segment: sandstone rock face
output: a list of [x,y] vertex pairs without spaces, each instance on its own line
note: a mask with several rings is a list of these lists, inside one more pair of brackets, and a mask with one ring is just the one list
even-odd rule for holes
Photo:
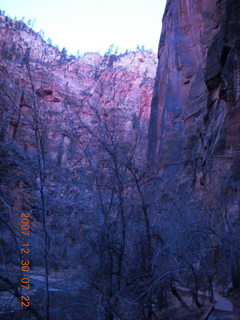
[[44,42],[40,36],[28,28],[24,23],[11,20],[1,15],[0,20],[0,55],[1,91],[1,138],[5,146],[12,146],[15,152],[19,157],[21,152],[34,152],[35,148],[33,124],[34,120],[31,111],[35,108],[43,122],[47,143],[47,152],[51,160],[55,161],[60,167],[76,169],[76,160],[71,155],[80,150],[76,143],[76,136],[80,136],[84,123],[93,128],[99,125],[97,116],[98,112],[103,119],[121,135],[123,140],[129,141],[141,131],[143,147],[141,151],[141,159],[145,157],[148,124],[154,79],[156,71],[157,60],[155,54],[149,51],[133,52],[118,56],[112,55],[103,57],[96,53],[87,53],[81,58],[68,57],[62,52]]
[[[16,86],[14,101],[19,104],[21,99],[28,99],[22,95],[27,96],[30,90],[32,80],[37,100],[44,105],[45,117],[49,116],[47,112],[63,114],[62,123],[64,124],[64,110],[70,103],[74,110],[70,110],[72,114],[81,112],[83,105],[82,101],[87,97],[100,108],[122,113],[125,118],[123,128],[131,128],[132,117],[135,116],[146,128],[149,115],[149,106],[152,94],[152,83],[156,70],[156,58],[152,52],[134,52],[117,57],[113,55],[103,57],[96,53],[88,53],[79,59],[68,57],[53,47],[46,44],[38,34],[27,28],[25,24],[20,22],[15,22],[1,15],[0,39],[1,43],[1,75],[2,85],[10,81],[13,93]],[[28,60],[29,67],[25,67]]]
[[[44,191],[46,196],[49,233],[53,235],[51,248],[57,247],[61,257],[73,254],[66,251],[66,242],[75,242],[76,247],[80,245],[81,231],[95,219],[101,219],[99,212],[99,205],[94,197],[94,186],[93,167],[101,179],[106,179],[105,169],[107,160],[101,153],[97,153],[95,144],[97,139],[105,143],[105,150],[107,147],[106,134],[121,142],[126,149],[129,143],[137,142],[138,146],[136,151],[140,162],[145,162],[147,145],[147,132],[150,113],[150,108],[157,63],[156,55],[149,51],[132,52],[118,56],[113,55],[101,56],[96,53],[87,53],[81,58],[70,57],[44,42],[42,38],[23,23],[0,16],[0,76],[1,130],[1,200],[1,206],[6,214],[5,219],[18,232],[19,225],[16,219],[22,210],[32,211],[33,232],[40,237],[42,233],[39,196],[41,186],[37,150],[42,148],[41,162],[46,166]],[[34,254],[35,265],[39,263],[38,253]],[[12,216],[8,211],[5,203],[12,207]],[[62,215],[68,221],[65,229]],[[55,258],[56,266],[60,258]],[[8,247],[9,257],[12,249]],[[36,143],[36,131],[39,136]],[[32,245],[38,247],[37,241]],[[93,143],[93,133],[96,139]]]
[[166,177],[174,181],[171,191],[176,194],[181,195],[197,190],[199,197],[207,203],[214,203],[221,212],[235,210],[237,205],[239,211],[239,193],[240,128],[239,121],[240,111],[239,88],[240,46],[239,38],[240,20],[240,9],[239,2],[235,0],[225,1],[168,0],[163,20],[163,26],[158,55],[159,61],[157,72],[149,129],[149,161],[155,162]]

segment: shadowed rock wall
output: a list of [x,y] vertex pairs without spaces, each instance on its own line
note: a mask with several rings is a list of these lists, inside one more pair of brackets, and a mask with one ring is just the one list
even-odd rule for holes
[[168,0],[163,20],[163,26],[158,55],[159,61],[152,105],[149,129],[149,144],[148,153],[149,161],[155,163],[166,177],[174,180],[172,193],[182,194],[197,191],[198,198],[221,207],[221,201],[228,207],[226,211],[235,210],[239,205],[240,133],[240,104],[239,100],[240,90],[240,43],[239,39],[240,21],[240,10],[239,1],[235,0],[224,1],[194,0]]

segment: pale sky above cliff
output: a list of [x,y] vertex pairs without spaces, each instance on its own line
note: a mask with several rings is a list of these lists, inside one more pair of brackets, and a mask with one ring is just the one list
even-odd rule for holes
[[62,0],[43,0],[39,1],[27,0],[0,0],[0,9],[4,11],[13,18],[16,16],[19,20],[24,16],[26,21],[36,19],[34,27],[34,31],[44,30],[45,34],[45,39],[50,38],[53,40],[53,44],[58,44],[60,48],[66,47],[69,53],[76,54],[78,49],[80,53],[99,50],[103,54],[111,44],[117,45],[122,53],[125,49],[135,50],[137,45],[144,45],[146,49],[151,49],[157,51],[161,28],[161,21],[165,6],[166,0]]

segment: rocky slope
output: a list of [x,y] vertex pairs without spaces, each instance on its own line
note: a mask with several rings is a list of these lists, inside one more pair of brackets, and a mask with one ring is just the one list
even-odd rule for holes
[[[29,29],[24,23],[0,16],[0,58],[1,85],[0,89],[1,109],[1,138],[4,147],[1,154],[2,165],[2,193],[17,210],[29,209],[24,181],[20,181],[15,195],[16,181],[8,179],[17,164],[10,166],[9,159],[15,158],[15,163],[21,158],[28,157],[36,151],[36,142],[34,136],[34,122],[37,115],[41,120],[46,142],[45,149],[48,159],[59,168],[69,169],[72,173],[81,166],[76,159],[77,155],[81,158],[80,148],[76,140],[81,136],[84,126],[96,127],[100,130],[99,117],[110,126],[116,135],[121,136],[122,141],[141,139],[141,151],[139,155],[142,161],[146,154],[147,132],[150,111],[150,107],[157,61],[154,53],[147,51],[132,52],[118,56],[111,54],[103,57],[96,53],[87,53],[81,58],[70,57],[44,42],[41,36]],[[60,190],[64,189],[68,193],[74,191],[63,185],[56,186],[52,181],[51,188],[55,190],[60,198],[69,197]]]
[[[39,104],[44,104],[44,113],[51,118],[48,112],[63,114],[69,104],[73,115],[81,112],[83,108],[83,102],[88,98],[90,104],[97,106],[101,109],[106,109],[105,118],[110,117],[112,112],[124,114],[124,119],[120,122],[124,131],[131,130],[133,118],[146,128],[149,115],[149,106],[152,94],[152,83],[156,70],[156,57],[151,51],[134,52],[117,56],[111,54],[103,57],[96,53],[88,53],[79,59],[69,56],[44,42],[41,36],[29,29],[24,23],[11,20],[1,15],[0,43],[1,65],[1,85],[10,88],[15,95],[13,100],[17,106],[26,107],[28,96],[33,87]],[[66,120],[63,115],[62,124]],[[6,84],[11,81],[11,85]]]

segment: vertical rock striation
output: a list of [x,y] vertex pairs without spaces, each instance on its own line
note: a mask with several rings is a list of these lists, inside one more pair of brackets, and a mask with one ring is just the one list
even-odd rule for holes
[[240,42],[239,38],[240,22],[240,10],[239,1],[235,0],[223,1],[216,0],[212,1],[206,0],[199,1],[191,0],[168,0],[164,16],[162,34],[160,39],[158,56],[159,60],[151,111],[149,130],[149,143],[148,154],[149,160],[157,164],[164,175],[174,177],[175,192],[181,194],[183,189],[188,192],[193,188],[207,200],[215,202],[220,199],[229,202],[229,211],[234,206],[239,206],[237,194],[239,190],[240,148],[240,104],[239,100],[240,88]]

